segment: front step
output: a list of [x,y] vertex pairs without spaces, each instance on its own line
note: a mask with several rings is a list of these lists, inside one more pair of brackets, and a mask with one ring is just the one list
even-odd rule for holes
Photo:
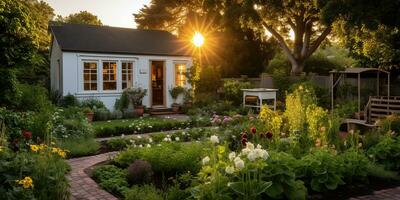
[[150,108],[150,114],[153,115],[168,115],[175,114],[177,113],[173,112],[171,108],[163,107],[154,107]]

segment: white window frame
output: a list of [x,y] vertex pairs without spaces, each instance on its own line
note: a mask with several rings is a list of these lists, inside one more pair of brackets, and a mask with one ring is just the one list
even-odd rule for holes
[[[176,65],[185,65],[185,69],[186,73],[187,73],[189,69],[188,64],[189,66],[189,62],[187,61],[174,61],[173,64],[173,85],[175,86],[179,86],[176,83]],[[185,78],[185,82],[183,86],[181,87],[188,87],[188,81],[186,75]]]
[[[121,67],[120,66],[120,62],[119,60],[109,59],[104,59],[100,61],[101,65],[101,71],[99,70],[100,71],[101,81],[101,91],[105,93],[110,92],[115,92],[119,91],[119,87],[118,86],[120,83],[120,79],[119,72]],[[115,78],[116,86],[115,90],[104,90],[103,70],[103,64],[108,62],[109,63],[110,63],[114,62],[116,65],[116,71]]]
[[[81,62],[81,68],[80,72],[81,76],[81,81],[80,85],[81,91],[85,93],[98,92],[99,90],[100,85],[99,68],[99,64],[98,60],[86,59],[82,59]],[[97,81],[96,80],[97,88],[96,90],[85,90],[84,86],[85,82],[84,74],[85,76],[84,69],[85,71],[84,64],[87,63],[96,63]]]
[[119,90],[121,91],[125,90],[122,87],[123,82],[122,77],[123,70],[122,68],[122,64],[125,63],[131,63],[132,65],[132,69],[131,71],[132,75],[131,86],[134,87],[135,87],[135,82],[136,78],[135,75],[137,74],[135,68],[136,68],[135,65],[135,61],[133,60],[120,60],[120,72],[121,72],[119,77],[120,81],[119,88],[120,86]]

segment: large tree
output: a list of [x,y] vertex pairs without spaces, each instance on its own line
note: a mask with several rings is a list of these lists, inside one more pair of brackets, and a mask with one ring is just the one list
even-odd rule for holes
[[67,16],[64,18],[58,15],[56,21],[64,23],[77,24],[81,24],[98,25],[102,25],[102,23],[100,19],[95,15],[87,11],[80,11],[79,13],[71,14]]
[[325,10],[322,14],[323,19],[328,22],[336,21],[334,29],[338,35],[341,42],[351,51],[352,55],[358,59],[360,66],[392,68],[400,66],[400,0],[347,0],[345,1],[333,1],[328,4]]
[[0,0],[0,75],[0,105],[4,104],[6,105],[17,100],[18,96],[17,82],[15,74],[16,69],[21,68],[27,68],[37,55],[38,41],[37,27],[29,14],[29,9],[25,4],[20,1],[10,0]]
[[[331,23],[324,23],[321,19],[320,14],[324,9],[329,0],[242,0],[243,7],[247,8],[241,21],[248,27],[261,31],[266,30],[274,37],[292,65],[291,73],[298,74],[303,72],[305,60],[312,55],[332,31]],[[290,39],[290,30],[292,30],[294,34],[293,42]]]
[[138,14],[134,14],[138,28],[145,29],[156,29],[169,31],[177,35],[182,38],[190,38],[194,31],[199,31],[206,35],[206,43],[202,49],[203,54],[205,58],[202,59],[203,64],[220,65],[222,76],[226,77],[243,75],[258,76],[263,70],[265,64],[270,60],[274,53],[275,48],[274,44],[264,38],[262,33],[246,27],[241,26],[240,19],[243,11],[241,5],[237,1],[217,0],[210,1],[188,0],[152,0],[149,6],[143,7]]

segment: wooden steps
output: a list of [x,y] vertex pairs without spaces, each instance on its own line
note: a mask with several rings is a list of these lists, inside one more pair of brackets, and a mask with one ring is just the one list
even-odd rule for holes
[[374,96],[376,97],[370,97],[368,105],[368,122],[372,124],[374,123],[379,119],[395,113],[400,113],[400,97],[398,96],[389,96],[391,97],[383,96],[378,97]]
[[150,114],[153,115],[170,115],[175,114],[177,113],[173,112],[171,108],[163,107],[154,107],[150,108]]

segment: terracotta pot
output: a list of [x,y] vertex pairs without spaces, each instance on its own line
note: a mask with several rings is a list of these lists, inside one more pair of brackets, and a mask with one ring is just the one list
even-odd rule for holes
[[94,117],[94,113],[92,112],[87,112],[89,113],[85,113],[86,119],[87,117],[88,122],[92,122]]
[[144,112],[144,106],[135,106],[134,109],[134,113],[138,116],[143,116]]
[[180,108],[179,104],[172,104],[171,108],[172,106],[172,110],[174,113],[178,113],[179,112],[179,108]]

